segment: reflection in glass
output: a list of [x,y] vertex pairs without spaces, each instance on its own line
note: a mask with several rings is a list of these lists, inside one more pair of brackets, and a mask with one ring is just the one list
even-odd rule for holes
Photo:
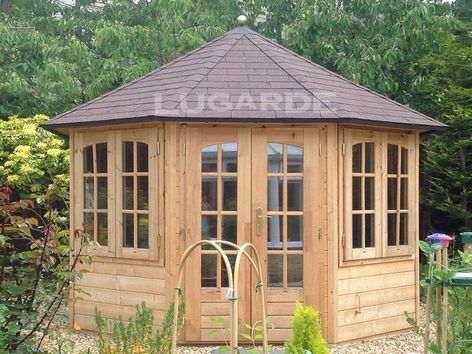
[[388,191],[387,189],[388,199],[387,204],[388,206],[388,210],[396,210],[397,208],[397,178],[388,178]]
[[216,239],[217,237],[217,215],[202,215],[201,220],[201,239],[204,240]]
[[408,210],[408,179],[406,178],[401,178],[400,193],[400,209],[406,210],[407,208]]
[[102,246],[107,246],[108,244],[108,220],[107,213],[103,213],[99,212],[101,213],[97,213],[97,242]]
[[[221,260],[221,287],[228,287],[228,276],[225,264],[223,260]],[[236,256],[234,255],[228,255],[228,259],[231,265],[231,269],[235,270],[234,269],[234,265],[236,260]]]
[[201,254],[201,287],[217,287],[217,280],[216,276],[217,268],[217,254]]
[[123,208],[129,210],[134,209],[134,181],[133,176],[123,176]]
[[295,255],[287,255],[287,283],[288,287],[303,287],[303,256],[299,254]]
[[84,214],[84,228],[85,232],[89,238],[90,240],[94,240],[94,213],[91,213],[87,212],[85,213]]
[[398,170],[398,145],[388,144],[388,149],[387,160],[388,158],[387,164],[387,168],[388,174],[397,174]]
[[267,146],[267,155],[268,161],[267,160],[268,171],[266,172],[273,173],[279,173],[283,172],[283,144],[273,143],[269,143]]
[[365,247],[374,247],[375,245],[375,214],[365,214]]
[[[303,216],[293,216],[289,215],[287,218],[287,239],[289,243],[288,248],[301,248],[301,243],[303,236]],[[293,242],[296,244],[289,244]]]
[[202,176],[202,210],[207,211],[217,211],[217,176]]
[[92,177],[85,177],[84,180],[84,208],[87,209],[93,209],[94,207],[94,178]]
[[388,246],[395,246],[396,244],[396,214],[388,214],[388,231],[387,229],[388,237]]
[[148,215],[144,214],[138,214],[138,228],[137,243],[137,247],[146,249],[149,248],[149,226]]
[[97,177],[97,208],[100,209],[107,209],[107,203],[108,199],[107,198],[107,177]]
[[302,177],[287,177],[287,211],[303,211],[303,182]]
[[138,195],[137,193],[138,204],[137,209],[140,210],[148,210],[148,196],[149,192],[148,185],[148,177],[146,176],[138,176],[137,179],[137,183]]
[[352,172],[356,173],[360,173],[362,164],[361,162],[362,160],[362,145],[363,144],[359,143],[352,146]]
[[133,214],[123,213],[123,246],[126,247],[134,247],[134,218]]
[[222,200],[223,204],[222,206],[224,211],[237,211],[237,177],[232,177],[222,176]]
[[400,216],[399,244],[402,245],[407,245],[408,243],[408,214],[406,213],[401,213]]
[[353,203],[352,208],[354,210],[360,210],[362,209],[361,200],[361,188],[362,178],[360,177],[352,177],[353,186],[352,203]]
[[107,143],[98,143],[100,144],[96,144],[96,148],[97,166],[97,172],[100,173],[106,173],[107,171]]
[[237,243],[237,216],[235,215],[226,215],[222,216],[222,240],[227,241],[234,243]]
[[401,173],[403,174],[407,174],[408,172],[408,151],[407,149],[402,147],[401,150]]
[[352,239],[353,244],[353,248],[362,248],[362,225],[361,221],[362,215],[356,214],[355,214],[351,217],[353,218],[352,223],[352,231],[353,235]]
[[373,173],[374,171],[375,156],[374,149],[374,143],[370,142],[371,143],[365,143],[365,161],[364,172],[367,173]]
[[218,145],[213,145],[202,148],[202,169],[201,167],[202,172],[217,172],[217,157]]
[[137,145],[137,171],[140,172],[148,172],[148,145],[144,143],[138,142]]
[[94,146],[90,145],[86,147],[85,147],[83,151],[83,172],[86,173],[93,173],[93,147]]
[[270,211],[283,211],[283,177],[268,177],[268,189],[267,187],[268,209]]
[[275,255],[269,254],[268,257],[268,281],[269,287],[283,287],[283,255]]
[[290,173],[302,173],[303,171],[303,148],[297,146],[287,145],[287,172]]
[[371,210],[375,209],[375,194],[374,177],[365,177],[365,210]]
[[237,172],[237,143],[224,143],[226,144],[222,144],[222,172]]
[[122,151],[123,157],[122,155],[123,167],[123,172],[133,172],[134,170],[133,149],[133,142],[126,141],[122,143],[122,147],[123,153]]
[[283,216],[278,216],[274,215],[267,219],[268,233],[268,250],[275,249],[282,249],[283,245]]

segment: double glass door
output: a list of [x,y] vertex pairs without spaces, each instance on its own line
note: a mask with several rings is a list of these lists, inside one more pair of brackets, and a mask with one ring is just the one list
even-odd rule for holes
[[[318,145],[319,133],[317,129],[247,128],[189,128],[186,171],[188,244],[201,240],[223,240],[241,244],[248,242],[253,243],[261,256],[268,303],[268,317],[275,327],[270,332],[270,340],[283,342],[290,334],[290,320],[296,301],[306,301],[306,295],[317,291],[313,288],[313,273],[317,271],[313,266],[314,245],[313,235],[315,216],[318,207],[316,192],[318,154],[313,154]],[[200,252],[194,254],[188,264],[186,282],[188,307],[184,338],[188,341],[206,341],[213,342],[225,339],[226,333],[212,334],[212,329],[222,326],[213,319],[223,317],[226,328],[229,323],[229,305],[227,299],[228,276],[221,258],[216,251],[204,246]],[[240,275],[239,292],[239,321],[244,332],[244,323],[253,323],[261,319],[261,311],[256,294],[256,278],[248,263],[243,261]],[[228,250],[230,262],[234,264],[236,251]]]

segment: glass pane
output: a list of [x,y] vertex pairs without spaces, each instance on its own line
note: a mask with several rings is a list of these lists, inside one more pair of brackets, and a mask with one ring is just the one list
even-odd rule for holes
[[237,143],[224,143],[226,144],[222,144],[222,172],[237,172]]
[[388,164],[387,171],[388,169],[388,174],[397,174],[398,170],[398,145],[388,144],[388,154],[387,156],[388,160]]
[[137,247],[146,249],[149,248],[149,228],[148,215],[141,214],[139,215],[138,213],[138,228],[137,243]]
[[290,173],[302,173],[303,171],[303,148],[295,146],[289,145],[287,145],[287,172]]
[[107,246],[108,244],[108,217],[107,213],[97,213],[97,242],[102,246]]
[[97,172],[100,173],[106,173],[107,171],[107,143],[98,143],[100,144],[96,144],[97,167]]
[[274,215],[269,218],[267,222],[268,230],[268,250],[275,249],[282,249],[283,245],[283,216],[278,216]]
[[374,171],[375,154],[374,151],[374,143],[365,143],[365,173],[373,173]]
[[375,192],[374,177],[365,177],[365,210],[371,210],[375,209]]
[[387,201],[388,206],[388,210],[396,210],[397,208],[397,178],[388,178],[388,192],[387,190],[388,196],[388,203]]
[[362,215],[353,215],[352,226],[352,231],[353,235],[352,236],[352,240],[353,248],[362,248],[362,232],[361,221]]
[[84,230],[90,240],[94,240],[94,214],[92,213],[84,213]]
[[400,189],[401,187],[400,196],[400,208],[406,210],[404,209],[408,209],[408,179],[406,178],[401,178],[401,182]]
[[287,211],[303,211],[303,181],[302,177],[287,177]]
[[[228,287],[228,277],[226,267],[224,262],[222,258],[221,260],[221,286],[224,287]],[[234,272],[234,266],[236,259],[236,255],[228,255],[228,259],[231,265],[231,268]]]
[[217,172],[217,150],[218,146],[216,145],[213,145],[202,148],[202,172]]
[[133,142],[131,142],[125,141],[127,142],[123,142],[122,146],[123,152],[122,151],[123,167],[123,172],[133,172],[134,170],[133,149]]
[[234,243],[237,243],[237,216],[235,215],[225,215],[223,216],[222,217],[222,240]]
[[362,178],[360,177],[352,177],[353,188],[352,199],[352,209],[355,210],[360,210],[362,209],[361,200],[361,186]]
[[388,245],[391,246],[395,246],[396,244],[396,214],[388,214]]
[[133,214],[131,214],[123,213],[123,246],[126,247],[134,247],[134,218]]
[[268,281],[269,287],[283,287],[283,255],[268,255]]
[[127,209],[129,210],[134,209],[134,180],[133,176],[124,176],[123,179],[123,209]]
[[375,215],[373,214],[365,214],[365,247],[374,247],[375,245]]
[[271,143],[270,142],[267,146],[267,157],[268,159],[267,164],[268,168],[267,172],[272,173],[279,173],[283,172],[283,144]]
[[222,205],[224,211],[237,211],[237,177],[222,177]]
[[201,255],[201,287],[216,287],[217,285],[216,270],[217,272],[217,255],[215,254],[207,255],[209,254]]
[[352,172],[356,173],[360,173],[361,171],[361,163],[362,149],[362,145],[363,144],[359,143],[352,146]]
[[137,190],[138,204],[137,209],[140,210],[148,210],[149,189],[148,182],[148,177],[146,176],[138,176],[137,179]]
[[407,213],[404,213],[400,214],[400,228],[399,241],[400,245],[408,245],[408,215]]
[[283,211],[283,177],[268,177],[267,202],[268,211]]
[[217,211],[217,176],[202,176],[202,210],[207,211]]
[[217,215],[202,215],[201,222],[201,238],[202,240],[206,240],[217,239]]
[[83,172],[86,173],[93,173],[93,149],[92,145],[85,147],[83,151]]
[[287,255],[287,283],[288,287],[303,287],[303,255]]
[[140,172],[148,172],[148,144],[147,144],[139,142],[137,144],[137,171]]
[[402,147],[401,150],[401,173],[403,174],[407,174],[408,172],[408,151],[407,149]]
[[293,249],[302,249],[303,231],[303,216],[287,216],[287,232],[288,248]]
[[97,206],[98,209],[107,209],[107,177],[97,177]]
[[92,177],[85,177],[84,180],[84,208],[87,209],[93,209],[94,207],[94,178]]

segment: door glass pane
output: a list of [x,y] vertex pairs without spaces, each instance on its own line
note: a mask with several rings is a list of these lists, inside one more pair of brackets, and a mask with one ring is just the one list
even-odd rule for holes
[[96,144],[97,166],[97,172],[100,173],[106,173],[107,171],[107,143],[98,143],[100,144]]
[[287,283],[288,287],[303,287],[303,255],[296,255],[287,255]]
[[[223,287],[227,287],[229,286],[228,279],[228,275],[224,261],[221,258],[221,286]],[[236,258],[236,255],[228,255],[228,259],[231,265],[231,269],[234,271],[234,266]]]
[[86,173],[93,173],[93,147],[94,146],[90,145],[86,147],[85,147],[83,151],[83,172]]
[[303,148],[297,146],[287,145],[287,172],[290,173],[302,173],[303,171]]
[[129,210],[135,209],[134,208],[134,180],[133,176],[124,176],[123,179],[123,208]]
[[365,214],[365,247],[375,247],[375,215],[373,214]]
[[288,248],[294,248],[301,249],[301,243],[303,239],[303,216],[287,216],[287,232]]
[[361,171],[362,145],[363,144],[359,143],[352,146],[352,172],[356,173],[360,173]]
[[148,215],[142,214],[138,216],[138,228],[137,243],[138,241],[137,247],[140,248],[145,248],[145,249],[149,248],[149,228]]
[[84,212],[84,228],[85,232],[89,238],[90,240],[94,240],[94,213],[90,213],[86,212],[85,214]]
[[126,247],[134,247],[134,218],[133,214],[123,213],[123,246]]
[[202,176],[202,210],[207,211],[217,211],[217,176]]
[[302,177],[287,177],[287,211],[303,211],[303,181]]
[[375,196],[374,179],[374,177],[365,177],[365,210],[371,210],[375,209],[375,204],[374,200]]
[[387,165],[388,174],[397,174],[398,170],[398,145],[388,144]]
[[107,200],[108,202],[107,195],[107,177],[97,177],[97,200],[98,198],[97,205],[98,203],[97,208],[100,209],[107,209]]
[[397,178],[388,178],[388,191],[387,189],[388,196],[388,200],[387,202],[389,211],[390,210],[396,210],[397,208]]
[[237,172],[237,143],[224,143],[226,144],[222,144],[222,172]]
[[87,209],[93,209],[94,207],[94,178],[92,177],[85,177],[84,180],[84,208]]
[[283,211],[283,177],[268,177],[267,200],[268,211]]
[[352,177],[353,188],[352,201],[353,204],[352,207],[353,210],[360,210],[362,209],[361,200],[361,188],[362,178],[360,177]]
[[364,170],[365,168],[365,173],[373,173],[374,171],[374,163],[375,159],[374,150],[374,143],[365,143],[365,162]]
[[217,237],[217,215],[203,215],[201,218],[201,239],[203,240],[207,240],[216,239]]
[[352,230],[353,236],[352,242],[353,244],[353,248],[362,248],[362,223],[361,221],[362,215],[361,215],[356,214],[352,216],[353,220],[352,221]]
[[201,257],[201,287],[217,287],[217,276],[216,278],[217,270],[217,254],[202,254]]
[[148,195],[149,191],[148,186],[148,177],[146,176],[138,176],[137,179],[137,183],[138,195],[137,193],[138,204],[137,209],[140,210],[148,210]]
[[400,215],[400,226],[399,241],[400,245],[407,245],[408,243],[408,215],[407,213],[403,213],[401,214]]
[[283,172],[283,144],[273,143],[269,143],[267,146],[267,155],[268,161],[267,160],[268,171],[266,172],[273,173],[279,173]]
[[134,170],[133,149],[133,142],[125,141],[127,142],[123,142],[122,147],[123,153],[122,151],[123,157],[122,155],[123,165],[123,172],[133,172]]
[[222,217],[222,240],[234,243],[237,243],[237,216],[235,215],[225,215],[223,216]]
[[400,189],[401,187],[400,196],[400,209],[408,209],[408,179],[406,178],[401,178],[401,184]]
[[388,245],[391,246],[395,246],[396,244],[396,214],[388,214]]
[[271,255],[271,253],[268,257],[268,281],[269,287],[283,287],[283,255]]
[[268,249],[271,250],[278,249],[282,249],[283,245],[283,216],[278,216],[274,215],[269,218],[267,222],[268,228]]
[[148,145],[144,143],[138,142],[137,145],[137,171],[140,172],[148,172]]
[[407,149],[402,147],[401,150],[401,173],[403,174],[407,174],[408,172],[408,151]]
[[217,157],[218,145],[213,145],[205,147],[202,150],[202,157],[201,155],[202,161],[202,172],[217,172]]
[[107,213],[103,213],[99,212],[101,213],[97,213],[97,242],[102,246],[107,246],[108,242],[108,217]]
[[237,177],[230,177],[224,176],[226,177],[222,177],[222,191],[223,211],[237,211]]

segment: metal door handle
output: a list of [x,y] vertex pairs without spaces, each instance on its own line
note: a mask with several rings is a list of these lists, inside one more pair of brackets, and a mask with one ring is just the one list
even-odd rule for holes
[[263,212],[261,207],[257,207],[256,210],[256,235],[258,236],[262,236],[263,232],[263,219],[266,218],[271,218],[272,216],[267,215],[263,215]]

